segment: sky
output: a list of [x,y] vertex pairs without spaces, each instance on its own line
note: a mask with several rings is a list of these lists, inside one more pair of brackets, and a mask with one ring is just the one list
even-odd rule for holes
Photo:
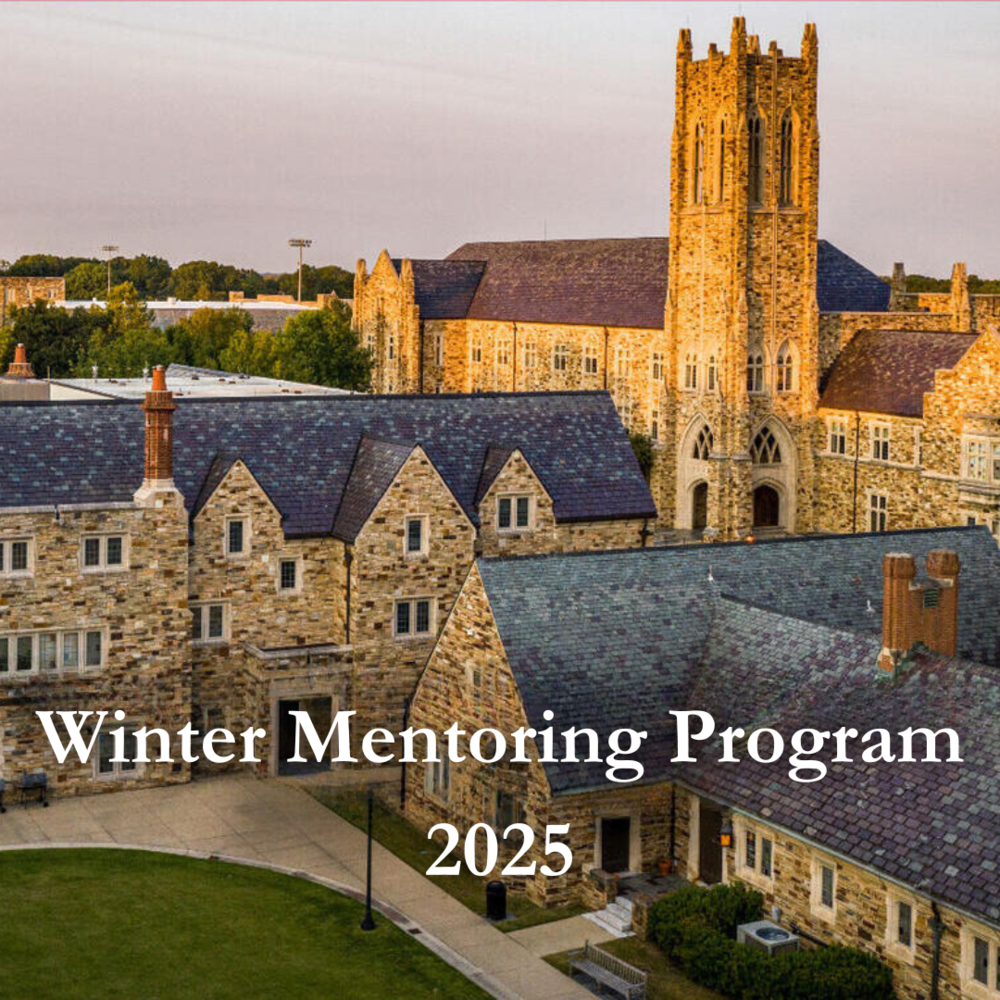
[[821,234],[881,274],[903,259],[909,272],[946,275],[957,259],[981,276],[1000,277],[1000,4],[990,3],[440,3],[259,3],[0,4],[0,93],[4,94],[0,151],[0,259],[35,252],[94,256],[105,242],[119,245],[123,254],[156,253],[175,263],[202,257],[265,270],[290,270],[296,261],[289,237],[312,238],[306,261],[347,265],[387,247],[394,256],[441,257],[465,241],[666,234],[677,30],[690,27],[697,59],[712,40],[727,51],[732,15],[743,13],[750,31],[797,55],[804,21],[816,21],[820,44]]

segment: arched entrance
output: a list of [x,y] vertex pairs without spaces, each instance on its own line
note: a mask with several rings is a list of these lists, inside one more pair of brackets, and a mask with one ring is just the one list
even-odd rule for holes
[[691,510],[691,529],[698,531],[703,530],[707,527],[708,519],[708,484],[704,482],[698,482],[692,491]]
[[780,497],[778,491],[770,485],[763,484],[755,488],[753,494],[753,528],[768,528],[777,527],[781,524],[780,513]]

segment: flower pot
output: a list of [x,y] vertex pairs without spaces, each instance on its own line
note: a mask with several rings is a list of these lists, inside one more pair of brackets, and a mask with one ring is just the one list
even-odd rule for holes
[[658,862],[658,869],[660,876],[666,876],[670,874],[672,870],[672,861],[667,858],[660,858]]

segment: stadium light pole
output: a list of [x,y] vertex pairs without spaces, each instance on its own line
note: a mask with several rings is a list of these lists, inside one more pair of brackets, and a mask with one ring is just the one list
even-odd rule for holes
[[302,278],[303,256],[303,248],[311,247],[312,239],[294,238],[288,240],[288,245],[293,248],[298,248],[298,290],[297,301],[301,303],[302,299]]
[[110,298],[111,290],[111,271],[112,255],[118,252],[120,248],[118,245],[105,244],[101,248],[107,255],[107,288],[108,298]]

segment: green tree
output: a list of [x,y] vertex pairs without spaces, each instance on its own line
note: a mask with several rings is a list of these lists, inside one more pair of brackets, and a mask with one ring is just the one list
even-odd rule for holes
[[136,289],[141,298],[145,300],[156,300],[165,298],[169,292],[172,269],[167,259],[153,255],[141,254],[129,259],[119,259],[113,262],[112,270],[114,279],[117,264],[121,269],[121,276],[118,280],[130,282]]
[[371,385],[372,359],[370,352],[361,346],[358,336],[352,328],[350,309],[339,303],[334,303],[330,308],[304,311],[288,319],[283,329],[276,337],[276,375],[281,378],[359,391],[366,391]]
[[91,337],[107,319],[104,311],[79,308],[71,311],[53,306],[48,302],[39,300],[27,306],[14,308],[0,338],[0,370],[5,371],[13,357],[14,345],[24,343],[36,374],[40,377],[50,376],[57,378],[70,376],[86,354]]
[[96,258],[70,257],[61,257],[49,254],[31,254],[21,256],[8,268],[6,273],[13,276],[56,277],[65,275],[80,263],[91,261],[96,262]]
[[226,300],[230,291],[241,291],[249,297],[254,297],[265,288],[265,282],[259,273],[250,269],[242,269],[212,261],[199,260],[183,263],[173,270],[169,284],[170,293],[180,299]]
[[107,270],[106,265],[95,261],[86,261],[77,265],[65,275],[67,299],[77,300],[104,299],[107,293]]
[[174,360],[172,348],[165,331],[155,327],[150,313],[131,284],[125,283],[112,289],[107,311],[107,322],[93,333],[88,344],[86,356],[77,368],[79,374],[86,377],[96,365],[101,377],[139,377],[143,371],[156,365],[167,365]]
[[276,368],[277,345],[275,336],[270,330],[237,329],[226,348],[221,352],[218,367],[223,371],[268,377],[274,377]]
[[238,309],[219,309],[205,308],[196,310],[189,318],[182,319],[168,328],[166,334],[175,361],[206,368],[223,369],[222,356],[237,333],[252,331],[253,319],[246,311]]
[[[302,278],[302,300],[314,300],[318,294],[328,294],[333,291],[341,298],[350,298],[353,294],[353,273],[335,265],[328,265],[318,268],[304,264]],[[294,271],[281,274],[269,280],[269,290],[283,294],[297,296],[298,286],[298,272]]]

